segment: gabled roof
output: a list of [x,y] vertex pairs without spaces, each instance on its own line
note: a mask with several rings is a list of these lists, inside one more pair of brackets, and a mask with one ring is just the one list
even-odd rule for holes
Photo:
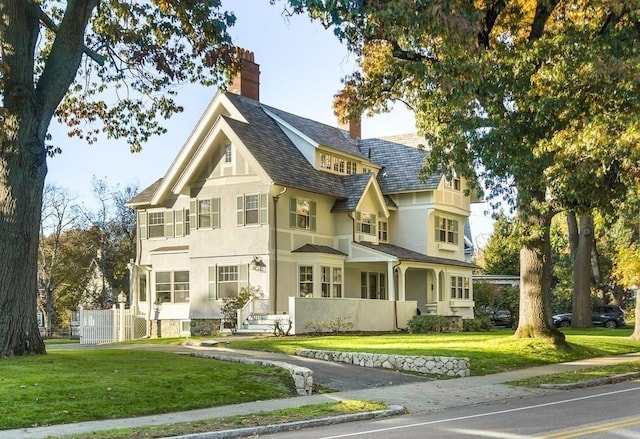
[[[371,174],[344,176],[318,170],[307,159],[285,132],[283,126],[294,130],[317,146],[329,148],[352,156],[370,160],[375,165],[383,166],[377,177],[377,183],[383,195],[406,191],[436,189],[441,179],[441,174],[433,175],[425,182],[420,182],[419,173],[427,153],[421,149],[414,147],[425,140],[413,135],[396,136],[385,139],[352,140],[340,129],[298,116],[261,104],[257,101],[232,93],[219,93],[208,107],[164,177],[146,188],[127,203],[131,206],[140,206],[159,203],[174,191],[181,190],[194,169],[192,161],[203,154],[201,142],[218,132],[232,132],[251,155],[262,176],[270,183],[337,198],[333,211],[354,211],[368,183]],[[387,195],[382,202],[388,209],[397,207]]]
[[[416,135],[403,135],[380,139],[364,139],[360,141],[361,149],[366,152],[370,160],[383,166],[377,177],[378,181],[383,193],[395,193],[409,191],[437,189],[442,176],[439,172],[434,174],[425,181],[421,181],[420,174],[425,160],[429,153],[422,148],[411,146],[415,145],[421,145],[420,140],[425,141]],[[409,145],[399,143],[399,139]]]
[[366,242],[358,242],[357,244],[392,256],[401,261],[419,262],[432,264],[449,265],[470,268],[474,269],[479,267],[474,264],[452,259],[428,256],[402,247],[384,243],[374,244]]
[[330,147],[334,149],[356,157],[365,158],[358,148],[355,140],[350,139],[345,131],[316,121],[292,114],[266,105],[261,106],[309,138],[315,140],[318,144]]

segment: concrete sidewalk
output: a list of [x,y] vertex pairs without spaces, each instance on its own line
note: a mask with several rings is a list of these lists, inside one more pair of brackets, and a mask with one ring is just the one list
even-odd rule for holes
[[[298,407],[304,405],[349,400],[369,400],[380,401],[395,408],[393,413],[398,413],[397,407],[404,407],[408,413],[418,413],[514,398],[526,397],[555,391],[556,390],[513,387],[504,383],[515,380],[631,361],[640,360],[640,352],[621,356],[596,358],[567,363],[548,365],[483,376],[477,376],[439,381],[418,381],[410,383],[308,396],[304,396],[248,403],[182,412],[141,417],[76,423],[51,426],[0,431],[0,436],[7,439],[20,438],[44,438],[75,434],[92,433],[100,430],[152,426],[238,415],[244,415],[264,411]],[[216,437],[202,434],[189,437]],[[342,420],[347,422],[350,418],[346,416]],[[257,428],[255,433],[261,433]]]

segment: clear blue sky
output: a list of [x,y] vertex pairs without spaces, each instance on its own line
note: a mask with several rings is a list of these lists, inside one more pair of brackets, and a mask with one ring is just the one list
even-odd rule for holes
[[[341,78],[355,70],[355,60],[337,40],[331,31],[303,16],[285,17],[282,13],[282,4],[270,5],[268,0],[223,0],[223,7],[234,11],[238,20],[231,31],[235,44],[255,52],[255,60],[260,66],[260,99],[264,104],[335,126],[336,120],[331,107],[333,96],[341,87]],[[91,181],[93,176],[102,179],[106,178],[110,185],[123,185],[138,184],[141,190],[163,175],[217,90],[194,86],[184,86],[177,99],[186,110],[165,123],[169,133],[161,137],[153,138],[140,153],[131,154],[125,141],[112,141],[101,137],[96,144],[90,146],[80,141],[67,138],[65,127],[59,127],[53,122],[50,130],[54,137],[54,143],[62,147],[64,153],[49,160],[49,170],[47,182],[65,188],[81,202],[92,204]],[[401,104],[397,104],[392,113],[362,120],[362,137],[372,137],[415,132],[413,115]],[[491,230],[491,223],[483,213],[486,206],[475,206],[471,218],[474,238],[482,244]]]

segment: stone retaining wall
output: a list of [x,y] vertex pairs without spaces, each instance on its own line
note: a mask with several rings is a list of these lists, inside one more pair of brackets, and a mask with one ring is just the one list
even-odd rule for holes
[[300,350],[295,353],[303,357],[311,358],[357,365],[365,367],[373,367],[440,375],[444,375],[454,377],[465,377],[470,376],[470,363],[468,358],[421,356],[411,356],[353,352],[326,351],[320,350]]
[[217,359],[222,361],[226,361],[239,363],[257,365],[274,367],[278,367],[286,370],[291,374],[298,395],[311,395],[313,390],[313,373],[310,369],[288,363],[276,361],[258,359],[245,357],[235,357],[226,355],[211,353],[193,353],[190,355],[198,357]]

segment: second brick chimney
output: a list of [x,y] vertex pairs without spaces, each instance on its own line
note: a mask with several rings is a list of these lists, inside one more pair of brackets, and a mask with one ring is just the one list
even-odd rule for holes
[[361,138],[361,134],[362,129],[361,120],[360,118],[351,118],[346,124],[340,123],[339,128],[344,130],[348,132],[351,139],[356,140]]
[[244,49],[238,49],[239,63],[239,71],[232,81],[228,88],[230,92],[241,95],[254,100],[259,101],[259,94],[260,84],[259,80],[260,74],[259,65],[254,62],[254,53]]

